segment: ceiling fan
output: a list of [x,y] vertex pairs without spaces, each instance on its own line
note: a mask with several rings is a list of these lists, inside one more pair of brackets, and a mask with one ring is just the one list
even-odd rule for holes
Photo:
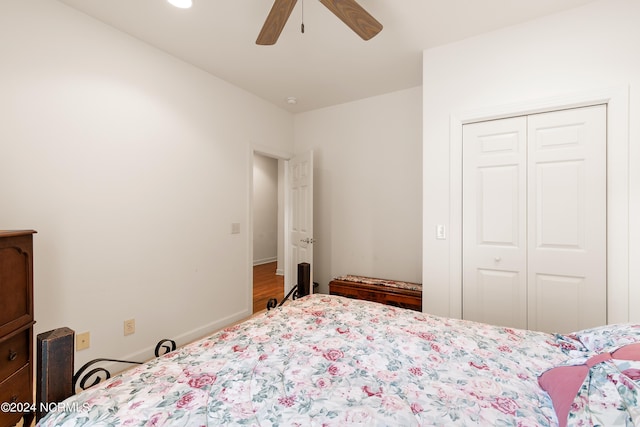
[[[350,28],[364,40],[368,40],[375,36],[382,30],[383,26],[354,0],[318,0],[340,19]],[[276,43],[293,9],[298,0],[275,0],[271,10],[256,40],[256,44],[261,45],[272,45]]]

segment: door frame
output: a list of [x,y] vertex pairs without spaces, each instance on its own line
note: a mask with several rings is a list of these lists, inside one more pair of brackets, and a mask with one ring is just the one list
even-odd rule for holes
[[285,295],[292,286],[292,279],[290,276],[288,268],[290,263],[289,256],[289,237],[287,231],[289,226],[290,216],[289,211],[290,197],[286,189],[289,178],[288,164],[290,159],[294,156],[293,153],[273,149],[255,144],[250,146],[249,153],[248,188],[247,202],[249,207],[248,222],[247,228],[248,266],[248,278],[247,291],[248,296],[247,303],[249,308],[252,312],[253,304],[253,237],[254,232],[253,227],[254,216],[253,195],[253,183],[254,155],[257,154],[284,161],[285,163],[283,179],[285,183],[284,200],[283,206],[284,210],[284,234],[283,238],[284,250],[284,287]]
[[464,124],[523,115],[602,104],[607,104],[607,324],[629,322],[630,302],[640,298],[640,290],[629,287],[629,86],[586,91],[576,94],[461,112],[450,116],[450,175],[449,236],[450,240],[449,267],[449,312],[451,316],[461,318],[462,314],[462,137],[462,128]]

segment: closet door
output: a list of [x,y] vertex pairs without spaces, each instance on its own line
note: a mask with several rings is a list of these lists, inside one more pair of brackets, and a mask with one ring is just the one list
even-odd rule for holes
[[486,323],[522,328],[527,328],[527,290],[526,185],[527,171],[526,116],[472,124],[463,126],[463,318]]
[[463,134],[463,318],[492,324],[553,332],[567,332],[606,323],[606,106],[595,106],[464,125]]
[[528,328],[552,332],[569,332],[590,327],[606,324],[606,105],[601,105],[528,116],[528,189],[529,195],[528,218]]

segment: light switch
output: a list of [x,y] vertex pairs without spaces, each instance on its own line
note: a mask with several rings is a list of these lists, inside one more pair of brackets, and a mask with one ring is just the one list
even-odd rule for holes
[[438,224],[436,228],[436,239],[442,240],[446,239],[446,229],[445,225],[441,224]]
[[234,234],[239,234],[240,232],[240,223],[232,223],[231,226],[231,233]]

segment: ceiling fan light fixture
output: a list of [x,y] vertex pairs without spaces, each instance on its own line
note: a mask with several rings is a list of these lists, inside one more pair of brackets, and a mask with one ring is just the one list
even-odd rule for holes
[[[369,40],[380,32],[384,26],[379,22],[358,4],[356,0],[319,0],[322,4],[341,20],[353,31],[364,40]],[[265,21],[256,41],[257,45],[272,45],[276,43],[291,13],[298,0],[274,0],[273,5]],[[304,33],[304,23],[302,23],[301,28],[302,33]]]
[[191,0],[167,0],[170,4],[176,7],[183,9],[187,9],[192,7],[193,1]]

